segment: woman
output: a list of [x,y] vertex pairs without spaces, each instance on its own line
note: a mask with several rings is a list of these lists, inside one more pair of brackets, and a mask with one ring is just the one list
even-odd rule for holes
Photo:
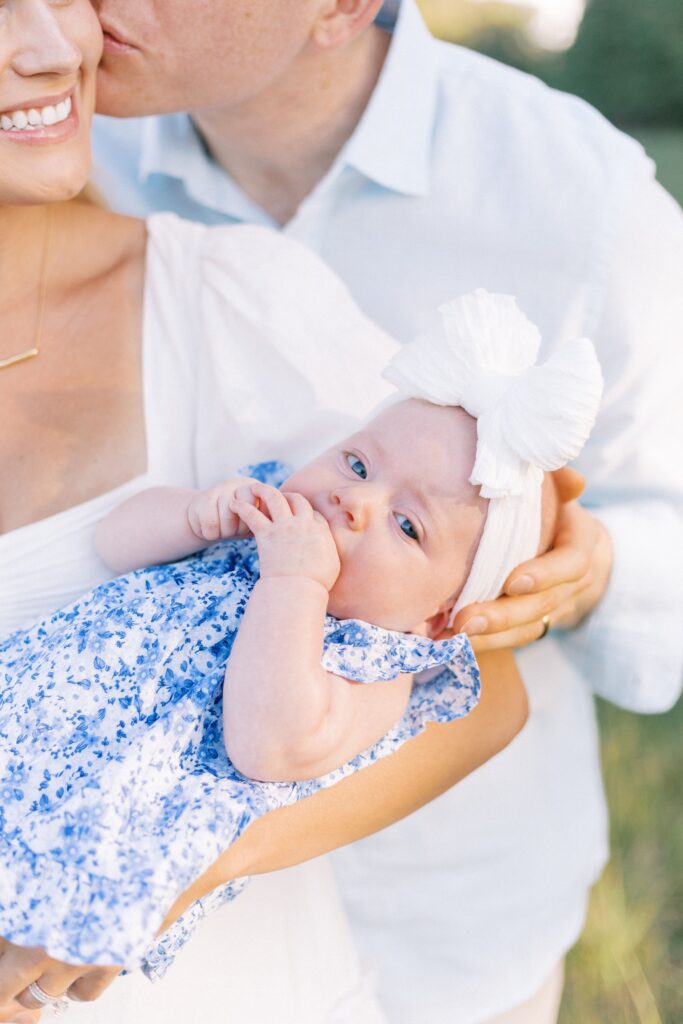
[[[59,606],[106,575],[91,546],[95,524],[116,501],[151,482],[209,484],[242,462],[275,455],[297,460],[365,413],[381,395],[372,373],[384,364],[393,344],[360,316],[335,278],[302,248],[256,229],[206,229],[161,216],[148,225],[69,200],[83,188],[90,170],[89,134],[101,32],[87,0],[6,0],[0,6],[0,428],[0,631],[7,632]],[[89,1022],[215,1020],[262,1022],[378,1021],[383,1018],[359,965],[325,864],[320,863],[257,882],[234,904],[209,918],[163,984],[155,988],[138,975],[119,981],[96,1004],[72,1007],[73,1018]],[[170,910],[168,921],[225,878],[287,866],[382,827],[430,799],[502,747],[524,723],[525,701],[519,678],[506,660],[494,660],[495,675],[478,712],[456,728],[432,729],[393,758],[331,791],[259,823]],[[97,996],[117,972],[73,970],[4,943],[0,960],[0,1020],[37,1020],[37,1003],[24,989],[34,979],[51,996],[67,990],[82,1000]],[[323,352],[332,389],[322,393],[309,369]]]

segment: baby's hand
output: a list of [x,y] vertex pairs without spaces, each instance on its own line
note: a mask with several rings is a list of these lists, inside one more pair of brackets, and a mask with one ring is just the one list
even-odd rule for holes
[[226,539],[231,539],[249,536],[250,531],[240,517],[231,509],[230,504],[238,488],[244,487],[258,482],[248,477],[233,477],[218,485],[196,493],[188,504],[187,517],[191,529],[198,539],[210,542]]
[[314,510],[306,498],[296,493],[284,493],[269,485],[255,482],[246,487],[239,487],[229,507],[244,522],[256,539],[259,553],[261,577],[306,577],[319,583],[328,591],[332,588],[340,572],[339,556],[328,524],[322,515]]

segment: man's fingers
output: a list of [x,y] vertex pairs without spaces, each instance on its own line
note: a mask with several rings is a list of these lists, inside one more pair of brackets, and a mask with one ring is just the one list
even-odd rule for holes
[[569,600],[576,588],[576,584],[571,583],[555,587],[524,597],[501,597],[494,601],[471,605],[460,610],[453,623],[453,631],[466,633],[470,636],[499,633],[522,628],[540,621],[544,615],[552,615],[558,608]]
[[586,483],[585,477],[578,471],[570,467],[564,467],[553,472],[553,478],[558,498],[560,502],[565,503],[578,499],[585,489]]
[[476,654],[505,649],[512,649],[525,646],[540,639],[546,631],[543,623],[541,619],[537,622],[530,623],[512,630],[472,637],[471,642]]
[[592,549],[585,544],[561,543],[556,548],[537,558],[518,566],[509,576],[504,587],[505,594],[511,597],[542,592],[562,584],[577,583],[583,579],[590,569]]

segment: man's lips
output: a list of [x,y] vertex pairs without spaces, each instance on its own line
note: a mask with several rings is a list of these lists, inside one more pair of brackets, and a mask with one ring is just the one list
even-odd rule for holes
[[102,28],[104,36],[104,48],[106,52],[123,53],[127,53],[134,52],[137,48],[116,29],[102,21]]

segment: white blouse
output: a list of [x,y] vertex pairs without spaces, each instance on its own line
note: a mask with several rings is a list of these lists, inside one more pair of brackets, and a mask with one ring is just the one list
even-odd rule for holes
[[[315,454],[356,426],[391,389],[378,376],[397,345],[358,311],[341,282],[319,258],[301,245],[260,227],[207,227],[182,221],[172,214],[160,214],[149,218],[143,333],[143,389],[147,451],[147,472],[117,488],[80,505],[0,536],[0,634],[18,628],[65,604],[110,575],[92,549],[95,524],[122,499],[151,484],[207,486],[245,464],[271,458],[297,463]],[[173,1024],[198,1017],[211,1024],[231,1018],[257,1024],[320,1024],[322,1020],[374,1024],[383,1022],[367,975],[361,969],[327,863],[317,862],[254,881],[241,898],[205,921],[162,983],[155,987],[138,975],[118,980],[97,1003],[72,1006],[72,1016],[85,1024],[118,1024],[122,1021]],[[270,984],[260,983],[264,970]]]
[[38,619],[72,600],[111,575],[93,550],[94,526],[120,501],[154,483],[207,487],[245,464],[275,458],[298,465],[352,430],[391,389],[379,376],[397,345],[358,310],[341,281],[311,251],[264,228],[245,226],[211,228],[186,222],[170,213],[150,217],[143,327],[143,395],[147,449],[147,471],[115,489],[72,508],[0,536],[0,635]]

